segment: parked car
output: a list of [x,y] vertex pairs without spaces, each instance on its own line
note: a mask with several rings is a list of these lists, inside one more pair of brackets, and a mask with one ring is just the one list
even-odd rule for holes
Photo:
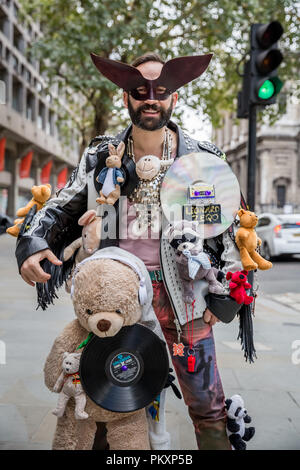
[[264,213],[259,216],[258,222],[256,229],[257,234],[262,241],[261,250],[261,254],[265,259],[269,260],[273,257],[284,255],[289,255],[300,254],[300,214],[280,214]]

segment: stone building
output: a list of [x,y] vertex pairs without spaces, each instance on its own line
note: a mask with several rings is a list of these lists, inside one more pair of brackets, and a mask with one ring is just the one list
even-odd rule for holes
[[[56,123],[59,110],[54,102],[54,98],[57,94],[57,89],[52,89],[51,93],[44,91],[45,81],[39,70],[39,63],[26,57],[26,51],[29,44],[42,34],[38,25],[29,20],[30,26],[25,27],[18,18],[19,5],[17,0],[1,0],[0,5],[0,81],[5,82],[3,101],[0,105],[0,213],[14,216],[17,208],[23,206],[31,197],[30,188],[35,184],[50,182],[53,189],[63,186],[70,172],[78,162],[79,152],[79,136],[74,129],[71,143],[68,147],[63,144]],[[60,97],[61,106],[67,106],[66,102]]]
[[[300,212],[300,102],[292,98],[287,104],[286,113],[272,126],[257,124],[257,140],[256,181],[256,209],[259,213],[266,212]],[[240,183],[243,194],[247,195],[247,167],[248,119],[240,119],[239,124],[235,124],[234,116],[228,113],[224,115],[223,127],[214,131],[213,141],[226,153],[229,162]]]

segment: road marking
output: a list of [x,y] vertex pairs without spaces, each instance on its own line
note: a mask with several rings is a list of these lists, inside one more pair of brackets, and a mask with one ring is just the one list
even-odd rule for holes
[[[241,350],[241,344],[238,342],[222,341],[223,344],[231,349],[236,350]],[[272,348],[261,343],[257,342],[254,343],[254,344],[256,351],[271,351],[272,349]]]
[[287,292],[287,293],[275,295],[268,295],[269,298],[280,303],[289,307],[295,310],[300,311],[300,294],[295,292],[291,293],[292,292]]

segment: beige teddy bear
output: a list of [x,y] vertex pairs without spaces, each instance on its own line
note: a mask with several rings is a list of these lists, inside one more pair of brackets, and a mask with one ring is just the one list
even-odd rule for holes
[[272,263],[266,260],[256,251],[257,247],[261,245],[261,241],[257,235],[255,231],[255,226],[257,226],[258,218],[255,213],[241,208],[238,212],[238,215],[240,219],[240,228],[238,229],[235,237],[236,243],[239,249],[241,261],[244,269],[248,271],[255,270],[255,269],[266,270],[270,269],[272,267]]
[[[153,292],[150,278],[146,281],[138,275],[136,270],[132,268],[133,262],[126,264],[111,258],[115,250],[117,259],[128,253],[116,247],[100,250],[91,257],[87,258],[78,265],[73,276],[72,289],[72,298],[77,319],[68,324],[63,331],[55,341],[44,367],[45,381],[48,388],[53,391],[58,378],[61,373],[61,365],[65,351],[76,351],[77,347],[85,340],[90,332],[100,337],[115,336],[123,326],[132,325],[139,322],[161,336],[161,330],[154,314],[150,313]],[[83,420],[75,420],[74,415],[74,400],[70,399],[67,404],[64,415],[58,418],[53,444],[53,449],[91,449],[94,441],[97,422],[105,422],[107,429],[107,439],[112,450],[150,449],[149,432],[153,436],[154,448],[168,448],[168,435],[164,427],[164,407],[161,411],[160,431],[156,431],[157,423],[153,422],[148,431],[149,419],[144,409],[126,413],[119,413],[108,411],[97,405],[87,396],[85,411],[90,416]],[[149,321],[145,318],[141,321],[145,306],[149,311]],[[161,406],[164,406],[164,390],[161,395]],[[131,260],[137,259],[134,255],[130,254]],[[96,258],[100,252],[103,258]]]
[[57,406],[52,413],[58,417],[62,417],[64,414],[66,406],[70,398],[74,397],[76,405],[75,410],[75,419],[87,419],[88,415],[84,410],[86,403],[86,396],[80,382],[79,371],[81,352],[75,353],[71,353],[65,352],[63,355],[62,372],[53,388],[53,392],[60,393]]

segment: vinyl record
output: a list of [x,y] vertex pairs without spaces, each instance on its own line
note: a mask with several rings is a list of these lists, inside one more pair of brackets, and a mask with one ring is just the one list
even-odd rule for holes
[[[177,159],[167,171],[163,180],[160,193],[162,210],[168,222],[173,223],[179,220],[186,219],[186,215],[192,211],[193,218],[198,224],[198,230],[201,238],[205,239],[212,238],[226,231],[233,222],[240,205],[240,188],[236,177],[226,162],[222,159],[216,156],[206,152],[200,152],[185,155]],[[183,207],[187,208],[183,215]]]
[[169,361],[165,344],[160,340],[158,336],[146,327],[137,324],[132,326],[123,327],[118,334],[112,337],[100,338],[95,335],[85,347],[81,356],[80,367],[80,374],[82,386],[89,398],[104,409],[115,412],[131,412],[142,408],[148,405],[154,400],[164,387],[169,373]]

